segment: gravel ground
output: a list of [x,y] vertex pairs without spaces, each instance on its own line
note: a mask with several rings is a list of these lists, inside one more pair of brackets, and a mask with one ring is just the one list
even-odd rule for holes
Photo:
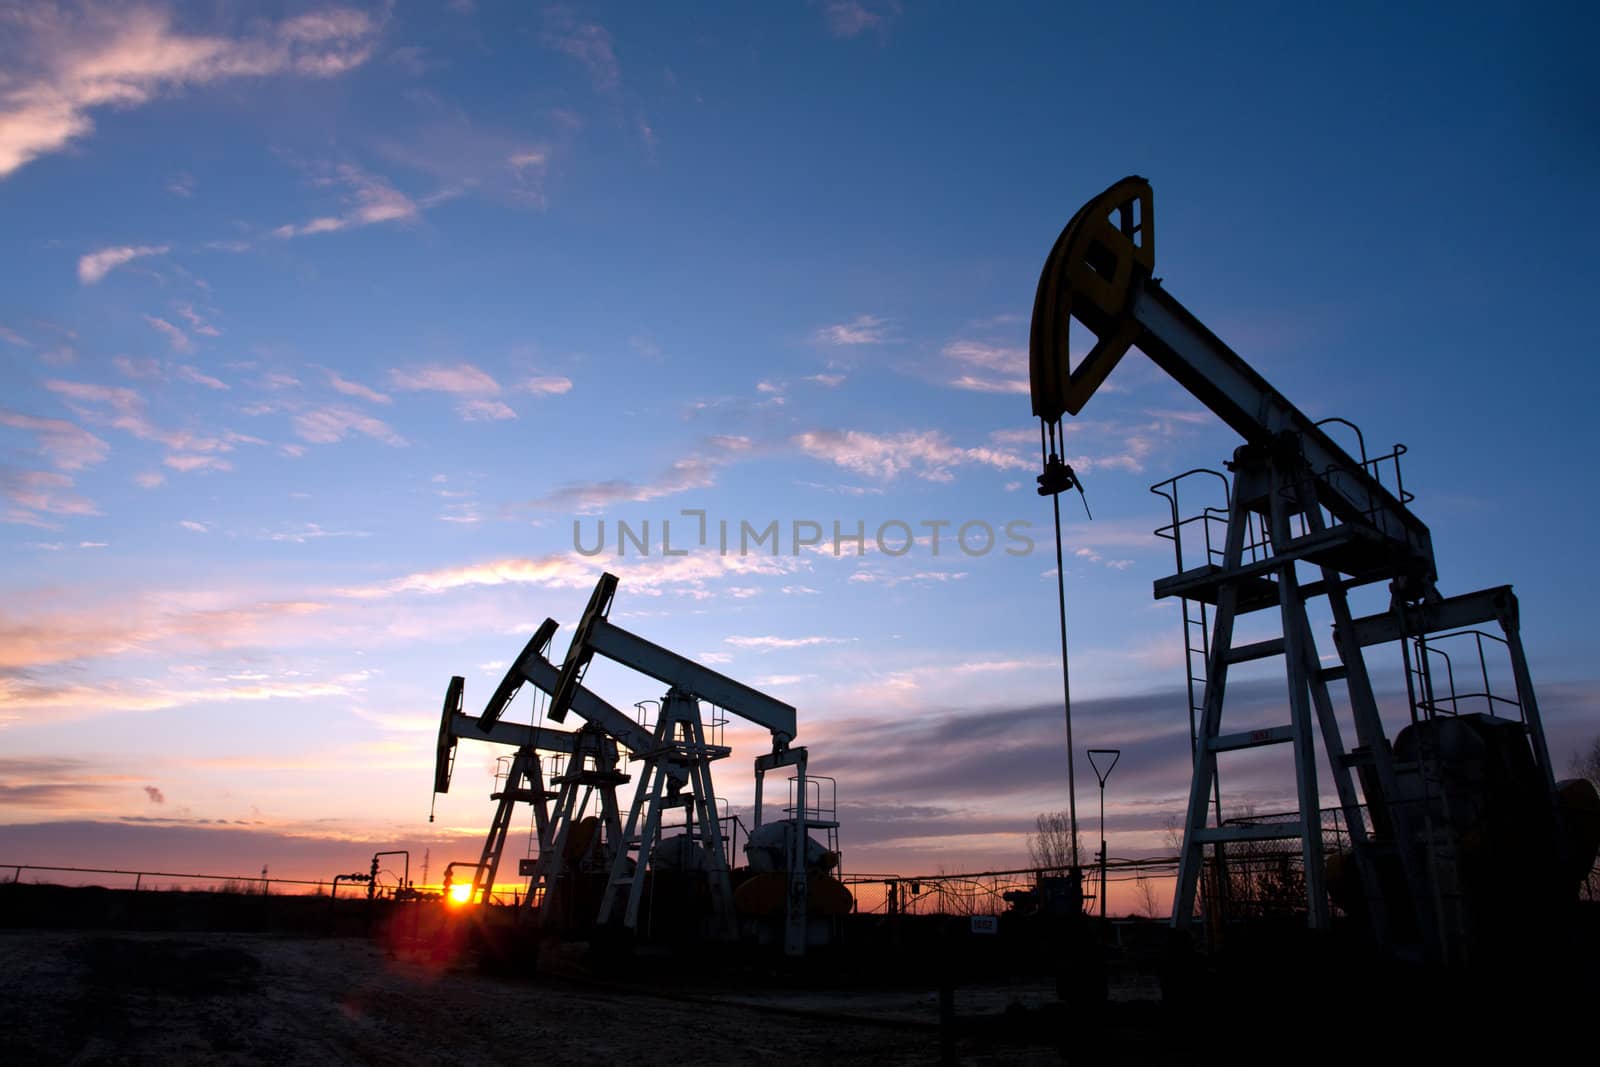
[[[140,1064],[377,1063],[400,1066],[535,1060],[550,1063],[747,1063],[778,1058],[790,1062],[898,1064],[939,1062],[936,1000],[928,994],[884,995],[853,1000],[802,994],[718,994],[700,989],[687,998],[593,989],[558,981],[509,981],[389,956],[371,941],[215,933],[151,934],[60,931],[0,931],[0,1063]],[[1053,1049],[987,1040],[981,1046],[965,1040],[960,1058],[967,1063],[1054,1063],[1061,1059]],[[977,994],[963,993],[957,1011],[978,1006]]]

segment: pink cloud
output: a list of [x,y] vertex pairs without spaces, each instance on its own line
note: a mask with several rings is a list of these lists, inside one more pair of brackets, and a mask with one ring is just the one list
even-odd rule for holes
[[36,416],[0,409],[0,424],[35,433],[38,449],[60,470],[77,470],[103,461],[109,453],[109,446],[105,441],[74,424],[65,420]]
[[[120,246],[103,249],[83,256],[78,261],[78,276],[84,285],[96,284],[115,268],[138,258],[166,254],[169,250],[168,246]],[[6,174],[3,166],[4,150],[0,147],[0,178]]]
[[[240,38],[188,33],[173,26],[173,12],[153,7],[90,7],[74,11],[39,7],[24,19],[8,21],[18,39],[13,54],[18,60],[0,97],[0,179],[44,154],[58,151],[94,130],[93,111],[136,107],[167,91],[242,77],[292,74],[327,78],[358,66],[370,56],[376,39],[378,24],[364,13],[341,8],[304,15],[275,24],[263,23],[249,36]],[[99,280],[110,267],[79,266],[86,284]]]
[[1033,462],[1006,451],[987,447],[962,448],[951,444],[941,431],[908,431],[895,434],[877,435],[862,431],[821,430],[796,435],[792,440],[805,453],[859,474],[886,480],[907,472],[928,481],[950,481],[955,467],[975,464],[1001,470],[1032,470]]
[[339,406],[328,406],[296,414],[291,419],[291,424],[299,438],[314,444],[328,444],[340,442],[352,433],[358,433],[394,447],[403,446],[408,442],[385,422],[352,409]]
[[499,383],[478,367],[464,362],[451,365],[432,364],[412,369],[395,369],[390,372],[391,381],[395,388],[406,391],[433,391],[469,395],[497,395],[501,390]]
[[346,379],[331,369],[323,368],[331,387],[339,393],[376,403],[386,405],[392,403],[391,397],[353,380]]

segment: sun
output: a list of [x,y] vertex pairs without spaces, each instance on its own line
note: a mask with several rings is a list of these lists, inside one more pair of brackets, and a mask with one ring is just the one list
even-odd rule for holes
[[470,883],[462,883],[451,886],[449,896],[452,903],[460,904],[464,904],[470,901],[472,893],[472,887]]

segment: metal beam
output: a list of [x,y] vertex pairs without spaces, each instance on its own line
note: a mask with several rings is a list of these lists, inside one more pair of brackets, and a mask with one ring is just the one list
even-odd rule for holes
[[500,721],[485,730],[476,717],[457,712],[452,714],[449,723],[449,733],[454,740],[475,740],[517,748],[528,747],[543,751],[570,753],[574,750],[574,734],[554,729]]
[[1397,641],[1401,638],[1471,628],[1492,622],[1510,620],[1514,628],[1518,613],[1517,601],[1510,586],[1500,586],[1407,607],[1401,617],[1390,611],[1353,620],[1352,628],[1358,646],[1363,647]]
[[[574,693],[570,709],[586,721],[598,727],[625,747],[631,754],[643,756],[653,748],[655,742],[651,733],[636,721],[582,686],[577,686]],[[559,680],[561,670],[552,664],[538,651],[530,651],[516,664],[516,668],[526,680],[547,693],[553,692]]]
[[588,644],[592,650],[766,728],[784,745],[796,735],[796,708],[714,671],[700,663],[654,644],[599,617],[593,624]]
[[1194,835],[1197,843],[1202,844],[1291,839],[1302,837],[1303,822],[1297,819],[1292,822],[1224,826],[1219,828],[1206,828],[1196,831]]
[[1430,530],[1356,461],[1155,281],[1143,278],[1132,285],[1130,315],[1142,328],[1135,345],[1252,444],[1268,444],[1286,431],[1297,436],[1305,461],[1316,476],[1319,500],[1342,520],[1367,522],[1389,539],[1407,547],[1415,562],[1427,564],[1424,579],[1435,579]]

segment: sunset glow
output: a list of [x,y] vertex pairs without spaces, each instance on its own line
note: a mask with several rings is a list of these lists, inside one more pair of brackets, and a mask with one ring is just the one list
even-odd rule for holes
[[[1594,191],[1593,131],[1561,80],[1584,32],[1550,36],[1511,6],[1455,30],[1409,12],[1166,7],[1131,44],[1118,20],[1060,5],[784,4],[321,4],[299,1],[252,12],[225,5],[22,4],[0,15],[0,358],[0,586],[0,862],[325,880],[403,848],[417,885],[478,860],[502,749],[463,742],[450,791],[429,809],[441,698],[457,673],[474,716],[545,616],[563,623],[550,653],[559,661],[598,576],[618,575],[617,623],[794,705],[813,773],[837,778],[844,873],[909,875],[1022,867],[1035,815],[1068,806],[1050,505],[1034,493],[1040,438],[1028,404],[1028,321],[1041,263],[1072,210],[1122,174],[1147,174],[1160,206],[1163,283],[1311,416],[1352,418],[1375,448],[1406,442],[1406,478],[1451,590],[1514,582],[1553,757],[1562,767],[1600,718],[1592,628],[1582,615],[1595,448],[1592,318],[1531,311],[1592,305],[1594,273],[1582,235],[1536,224],[1535,204],[1580,212]],[[1066,431],[1094,519],[1074,496],[1062,499],[1076,742],[1123,752],[1104,801],[1111,856],[1170,855],[1191,761],[1181,618],[1150,586],[1176,568],[1152,482],[1227,461],[1239,438],[1137,352]],[[1282,661],[1240,666],[1227,688],[1236,730],[1283,719]],[[748,821],[765,730],[734,718],[717,796]],[[1230,765],[1226,788],[1264,814],[1296,805],[1286,762],[1251,754]],[[658,682],[597,660],[584,683],[621,709],[663,696]],[[509,835],[501,893],[530,847],[525,808]],[[1405,717],[1399,657],[1378,665],[1379,694]],[[1094,779],[1078,764],[1079,811],[1095,811]],[[1359,610],[1383,610],[1386,590],[1366,588]],[[739,539],[775,524],[778,547]],[[527,688],[508,718],[533,721]],[[1119,882],[1112,908],[1139,906]]]

